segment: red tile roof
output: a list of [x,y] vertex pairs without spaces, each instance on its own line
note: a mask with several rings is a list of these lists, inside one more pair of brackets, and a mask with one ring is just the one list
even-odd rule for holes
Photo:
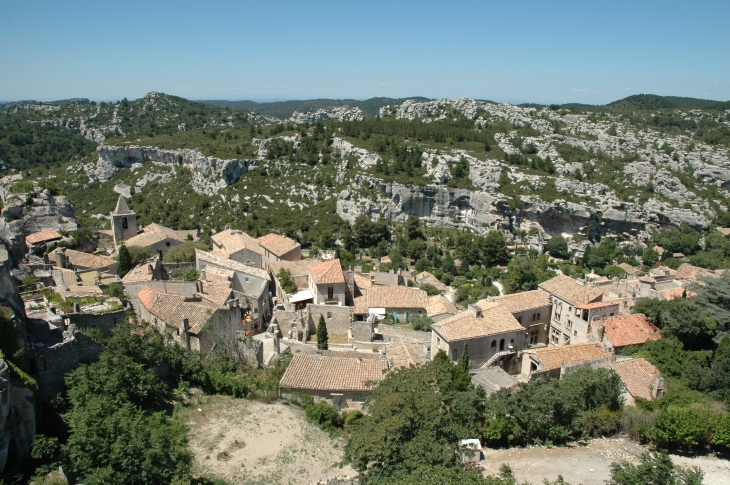
[[633,397],[637,397],[649,400],[653,399],[652,393],[656,380],[660,375],[658,369],[645,359],[641,358],[635,358],[613,363],[610,367],[618,374],[627,390]]
[[373,387],[366,384],[371,381],[377,382],[383,379],[383,373],[388,370],[387,360],[383,358],[358,358],[352,355],[336,356],[331,352],[323,355],[296,353],[280,381],[280,387],[304,390],[329,391],[367,391]]
[[374,285],[368,291],[368,308],[405,309],[426,309],[428,306],[428,296],[425,291],[415,288],[411,288],[403,286],[384,286]]
[[293,240],[283,235],[273,234],[268,234],[258,239],[260,246],[277,256],[280,257],[300,246],[300,244]]
[[330,261],[326,261],[315,267],[311,272],[311,276],[315,284],[319,285],[322,284],[330,284],[345,283],[345,279],[341,267],[340,259],[335,259]]
[[603,348],[599,343],[584,343],[561,346],[553,346],[544,348],[524,350],[524,354],[532,354],[540,361],[547,370],[554,370],[559,369],[566,364],[571,364],[586,363],[612,357]]
[[57,231],[53,230],[47,230],[28,235],[25,239],[27,243],[32,244],[37,244],[55,240],[63,238]]
[[482,316],[478,317],[473,311],[469,310],[447,318],[432,325],[442,337],[451,342],[494,335],[514,331],[522,331],[523,327],[514,317],[507,307],[499,303],[482,300],[476,304],[482,309]]
[[602,326],[605,330],[604,337],[609,339],[615,347],[623,347],[629,345],[637,345],[642,344],[649,340],[657,340],[661,338],[661,334],[658,328],[648,321],[647,317],[642,314],[634,314],[626,316],[622,315],[606,318],[595,324]]

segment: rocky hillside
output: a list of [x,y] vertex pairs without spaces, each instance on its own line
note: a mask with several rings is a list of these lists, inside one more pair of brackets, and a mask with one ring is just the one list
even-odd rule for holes
[[[627,233],[643,239],[660,226],[687,224],[704,232],[730,205],[730,113],[720,104],[703,109],[607,109],[586,111],[558,107],[518,106],[464,98],[435,100],[409,99],[382,105],[373,117],[357,106],[330,106],[307,112],[296,111],[284,121],[249,112],[199,103],[152,92],[140,100],[111,103],[18,104],[1,111],[0,166],[4,166],[3,225],[52,227],[48,215],[56,216],[59,228],[76,216],[83,226],[102,226],[118,192],[129,196],[143,223],[155,221],[185,229],[215,231],[230,223],[253,231],[283,230],[309,244],[328,231],[337,236],[360,215],[404,221],[414,213],[431,225],[460,228],[483,234],[494,227],[508,232],[537,228],[541,236]],[[36,162],[29,146],[50,135],[69,141],[64,159]],[[64,194],[75,204],[75,213],[63,205]]]

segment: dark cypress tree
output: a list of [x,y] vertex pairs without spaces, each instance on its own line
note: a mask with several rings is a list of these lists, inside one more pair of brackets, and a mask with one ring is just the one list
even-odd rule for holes
[[465,342],[464,346],[464,350],[458,361],[457,365],[463,369],[463,370],[468,372],[469,368],[468,344],[468,343],[469,342]]
[[118,261],[117,272],[120,277],[124,277],[133,267],[132,257],[129,251],[125,245],[121,245],[118,252]]
[[317,328],[317,345],[318,349],[323,350],[328,350],[328,334],[326,325],[325,320],[323,315],[320,315],[320,317]]

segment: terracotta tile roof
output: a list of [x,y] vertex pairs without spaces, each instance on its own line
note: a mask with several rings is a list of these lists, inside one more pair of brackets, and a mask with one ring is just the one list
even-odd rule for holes
[[722,233],[723,235],[727,237],[730,236],[730,227],[726,228],[718,228],[718,231]]
[[368,308],[423,309],[425,310],[428,305],[428,296],[425,291],[415,288],[411,288],[403,286],[382,286],[374,285],[368,291]]
[[417,281],[419,285],[424,283],[429,284],[433,286],[440,291],[445,291],[449,288],[440,281],[434,275],[426,271],[424,271],[414,276],[416,281]]
[[609,358],[612,356],[605,351],[601,345],[597,343],[584,343],[561,346],[555,346],[536,349],[525,350],[523,354],[532,354],[538,359],[547,370],[553,370],[560,369],[563,365],[568,364],[588,363],[594,361]]
[[329,391],[333,392],[344,391],[368,391],[372,387],[365,384],[370,381],[379,381],[383,379],[383,373],[388,370],[387,360],[383,358],[361,358],[324,355],[319,356],[312,354],[296,353],[280,381],[280,387],[304,390]]
[[657,340],[661,338],[661,334],[658,328],[648,321],[647,317],[642,314],[632,314],[634,315],[608,317],[595,324],[602,326],[605,330],[605,338],[609,338],[615,347],[621,347],[629,345],[637,345],[642,344],[649,340]]
[[72,287],[78,286],[78,280],[76,272],[72,270],[61,268],[54,268],[53,271],[54,282],[57,286],[61,287],[65,290]]
[[111,257],[105,256],[95,255],[65,248],[55,248],[50,254],[52,260],[58,252],[64,252],[70,264],[74,267],[88,269],[95,269],[108,267],[117,263]]
[[616,301],[603,301],[599,302],[596,302],[579,305],[574,308],[581,309],[590,310],[620,305],[620,303]]
[[187,318],[189,323],[190,333],[198,334],[216,311],[217,309],[212,307],[193,302],[185,301],[185,297],[180,295],[170,295],[144,286],[137,295],[142,303],[149,312],[169,326],[176,329],[178,328],[183,318]]
[[140,233],[124,241],[124,245],[131,246],[148,247],[168,239],[174,240],[183,243],[187,240],[187,232],[178,231],[153,223],[152,223],[142,229]]
[[280,257],[300,246],[300,244],[293,240],[283,235],[273,234],[269,234],[258,238],[260,246],[277,256]]
[[315,284],[319,285],[322,284],[330,284],[345,283],[345,279],[341,267],[340,259],[336,259],[324,262],[314,268],[311,273],[311,276]]
[[534,309],[550,306],[549,294],[541,289],[530,291],[494,297],[493,300],[505,306],[513,313],[519,313]]
[[380,260],[381,263],[392,263],[392,261],[390,257],[388,256],[382,256]]
[[628,274],[631,275],[635,275],[639,273],[639,269],[627,263],[621,263],[617,265],[617,266],[622,269]]
[[428,297],[428,305],[426,309],[427,315],[432,318],[435,316],[447,314],[451,315],[455,315],[459,313],[459,311],[454,304],[442,295],[436,295]]
[[386,357],[392,361],[394,368],[405,367],[412,365],[416,366],[424,364],[426,361],[422,355],[422,344],[420,344],[403,340],[398,340],[388,345],[386,352]]
[[205,280],[209,282],[226,283],[230,282],[234,276],[235,272],[231,270],[224,269],[213,266],[210,266],[205,269]]
[[574,279],[564,275],[559,275],[540,284],[538,287],[574,305],[579,305],[593,301],[602,296],[602,292],[599,288],[595,288],[581,285]]
[[157,300],[157,298],[161,291],[150,287],[144,286],[146,287],[141,288],[137,295],[142,305],[148,310],[149,310],[153,307]]
[[659,292],[662,297],[666,300],[671,300],[676,298],[680,298],[684,296],[684,292],[687,291],[687,296],[690,297],[696,296],[696,293],[694,291],[688,290],[684,287],[676,287],[678,288],[673,288],[665,290]]
[[241,230],[228,229],[215,234],[211,238],[215,245],[221,247],[228,255],[233,254],[241,250],[246,249],[250,250],[259,254],[263,254],[259,241]]
[[627,390],[632,396],[649,400],[653,399],[652,392],[656,379],[660,377],[658,369],[645,359],[641,358],[635,358],[613,363],[610,367],[618,374]]
[[716,277],[719,275],[714,271],[692,265],[688,263],[684,263],[679,266],[676,275],[676,279],[688,279],[692,280],[698,277]]
[[27,243],[32,244],[37,244],[55,240],[63,238],[57,231],[53,230],[47,230],[45,231],[37,232],[29,235],[25,238]]
[[442,337],[451,342],[482,337],[514,331],[522,331],[523,327],[514,317],[507,307],[498,303],[482,300],[476,304],[482,309],[482,316],[478,318],[472,310],[468,310],[431,325]]
[[206,270],[206,279],[207,277],[207,267],[211,265],[217,267],[242,273],[268,281],[270,280],[268,272],[262,269],[252,267],[236,261],[220,257],[208,252],[197,249],[195,249],[197,266],[202,270]]
[[361,274],[355,273],[354,276],[355,285],[361,290],[365,290],[371,287],[372,285],[371,281],[369,277]]
[[222,306],[231,298],[232,290],[229,285],[230,284],[205,282],[202,285],[202,290],[201,297],[217,305]]
[[123,283],[131,283],[152,281],[153,277],[153,265],[157,264],[158,255],[156,255],[151,259],[140,264],[127,273],[122,280]]
[[368,304],[368,290],[362,290],[362,296],[356,297],[353,300],[354,307],[353,310],[354,314],[360,315],[361,314],[367,315],[369,313]]

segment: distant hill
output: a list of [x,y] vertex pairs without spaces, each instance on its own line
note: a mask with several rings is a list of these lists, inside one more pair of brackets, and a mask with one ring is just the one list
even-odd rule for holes
[[260,103],[248,100],[238,101],[214,100],[201,100],[197,102],[226,108],[244,110],[248,110],[259,114],[271,116],[281,119],[289,118],[295,111],[304,112],[313,112],[321,109],[326,110],[342,106],[359,107],[366,116],[376,116],[380,108],[387,105],[399,105],[407,99],[412,99],[418,101],[426,101],[430,99],[425,97],[393,98],[377,97],[364,100],[344,99],[340,100],[328,99],[298,100],[264,103]]
[[686,97],[662,96],[647,94],[637,94],[621,99],[605,105],[605,108],[614,109],[630,109],[645,110],[668,109],[730,109],[730,101],[726,102]]
[[0,111],[4,110],[7,108],[18,105],[38,104],[61,105],[79,103],[90,103],[90,100],[87,98],[73,98],[69,99],[56,100],[49,102],[39,102],[35,100],[24,100],[8,102],[0,102]]

